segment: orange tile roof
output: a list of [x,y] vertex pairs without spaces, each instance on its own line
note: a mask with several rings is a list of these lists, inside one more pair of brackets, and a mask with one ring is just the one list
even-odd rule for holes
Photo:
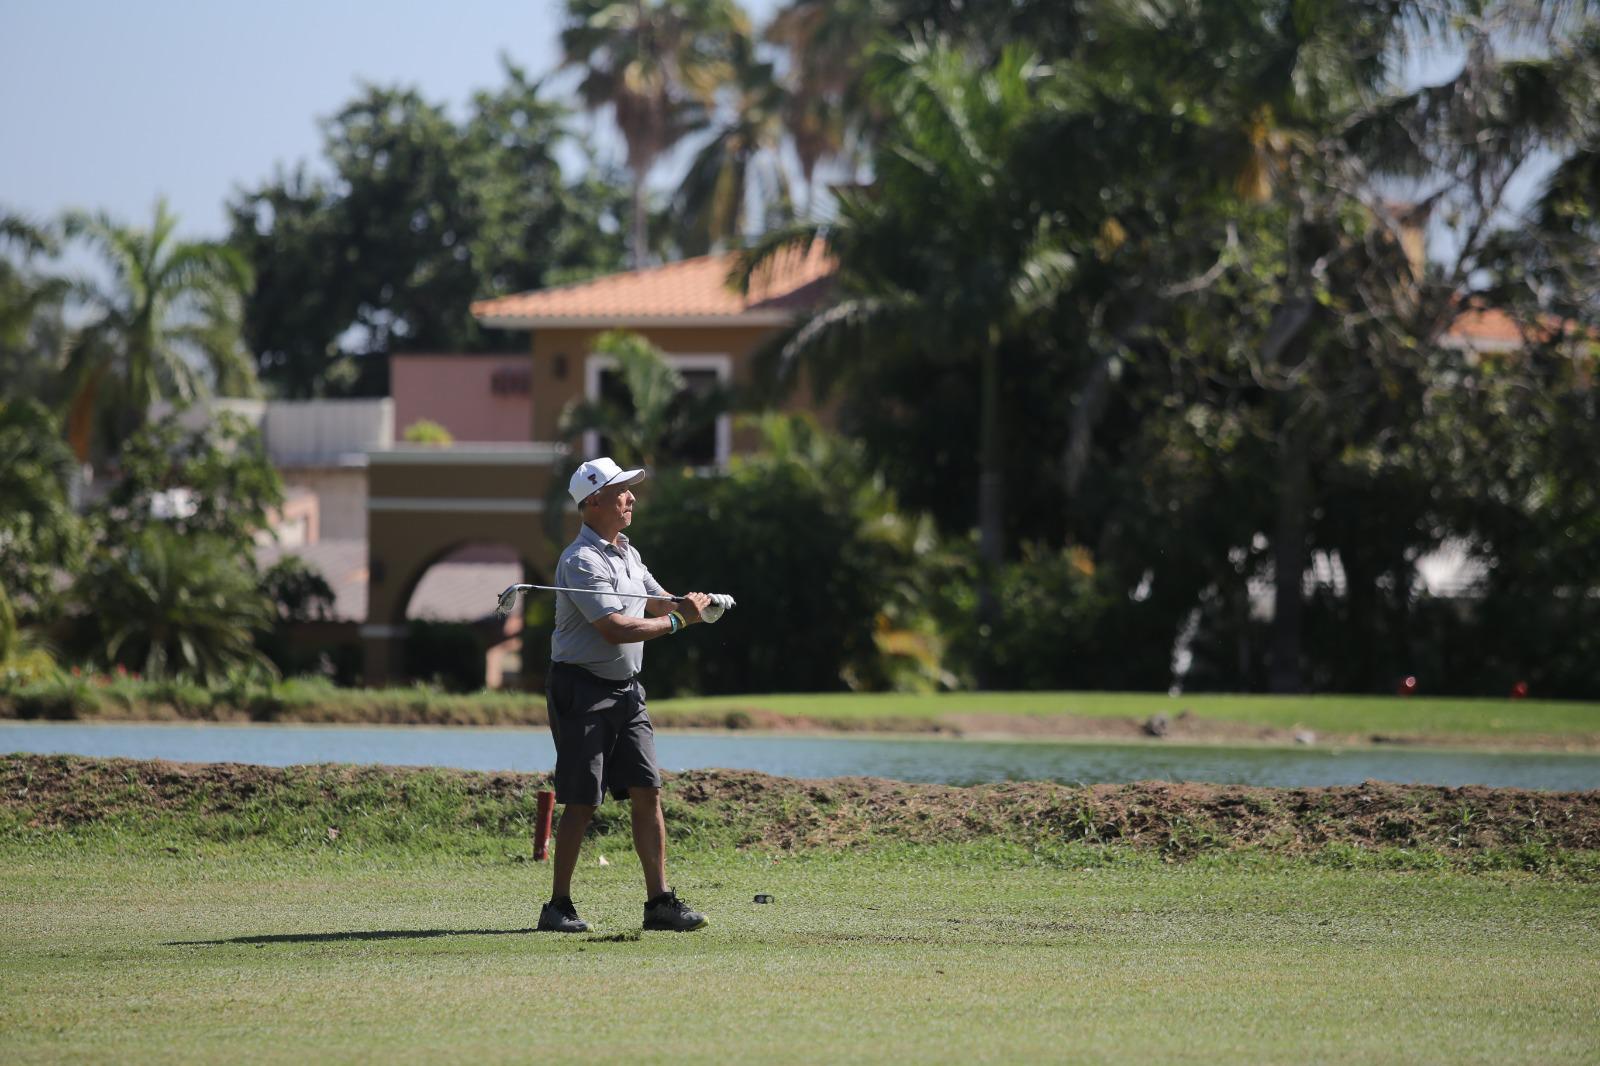
[[753,280],[748,295],[728,287],[727,280],[739,253],[704,256],[635,271],[614,274],[582,282],[472,303],[472,313],[483,325],[504,328],[532,328],[556,325],[624,326],[654,324],[780,324],[819,300],[834,271],[834,262],[820,242],[804,254],[797,252],[779,258]]
[[1468,342],[1521,345],[1525,338],[1524,330],[1510,315],[1499,309],[1469,308],[1456,318],[1447,331],[1448,336]]
[[1477,306],[1470,306],[1461,312],[1446,332],[1446,340],[1461,347],[1503,351],[1521,348],[1526,345],[1547,343],[1557,339],[1584,336],[1594,338],[1597,334],[1576,321],[1563,319],[1551,314],[1539,314],[1536,321],[1520,320],[1500,309]]
[[[807,252],[780,257],[753,281],[749,292],[742,295],[726,283],[739,253],[733,252],[697,257],[658,266],[472,303],[471,312],[483,325],[500,328],[595,327],[690,324],[781,324],[820,301],[837,266],[820,241]],[[1469,307],[1448,327],[1447,336],[1461,345],[1506,348],[1520,346],[1526,339],[1526,331],[1514,318],[1499,309]]]

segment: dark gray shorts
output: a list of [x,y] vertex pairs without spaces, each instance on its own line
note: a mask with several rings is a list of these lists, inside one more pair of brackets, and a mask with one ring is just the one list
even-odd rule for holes
[[626,798],[631,787],[660,787],[661,779],[657,765],[653,729],[646,710],[644,688],[637,678],[626,681],[609,681],[571,664],[553,663],[547,679],[547,709],[556,751],[556,798],[559,803],[599,806],[607,789],[618,799]]

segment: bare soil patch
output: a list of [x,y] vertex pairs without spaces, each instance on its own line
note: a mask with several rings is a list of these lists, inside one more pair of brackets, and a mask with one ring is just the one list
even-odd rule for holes
[[[740,847],[794,849],[892,842],[933,844],[992,839],[1029,845],[1065,841],[1128,845],[1176,857],[1246,847],[1301,854],[1329,846],[1429,848],[1465,856],[1498,848],[1600,850],[1600,791],[1560,793],[1483,787],[1448,788],[1371,782],[1349,787],[1283,789],[1155,782],[1075,787],[1046,783],[1014,783],[961,787],[901,783],[878,778],[788,779],[753,772],[713,770],[667,775],[665,800],[673,833],[712,832]],[[277,768],[238,764],[200,764],[52,756],[0,756],[0,811],[14,827],[57,832],[108,820],[135,824],[142,819],[202,820],[250,808],[265,825],[278,815],[325,809],[342,817],[387,819],[430,796],[433,814],[462,829],[525,832],[532,795],[550,784],[546,774],[481,773],[425,768],[330,765]]]

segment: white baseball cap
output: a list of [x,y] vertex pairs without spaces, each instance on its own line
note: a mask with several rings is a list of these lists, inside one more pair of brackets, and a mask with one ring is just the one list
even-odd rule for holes
[[623,470],[615,461],[608,457],[601,457],[582,463],[573,474],[569,482],[569,492],[575,503],[579,504],[599,489],[614,485],[631,485],[643,479],[647,475],[644,469]]

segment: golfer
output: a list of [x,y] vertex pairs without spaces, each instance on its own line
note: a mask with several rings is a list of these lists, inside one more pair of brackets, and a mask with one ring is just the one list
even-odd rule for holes
[[[701,619],[713,597],[691,591],[679,604],[659,585],[623,532],[632,522],[635,497],[629,488],[645,477],[644,470],[623,470],[609,457],[584,462],[570,479],[569,491],[584,521],[579,533],[559,558],[555,584],[584,591],[558,593],[547,692],[548,715],[556,749],[556,799],[563,807],[556,834],[552,895],[539,914],[538,931],[587,932],[571,898],[571,881],[586,830],[607,789],[631,803],[633,841],[643,869],[647,892],[643,929],[689,931],[706,926],[707,918],[691,909],[668,887],[665,869],[665,830],[652,725],[646,710],[644,689],[638,679],[645,641],[674,634]],[[712,621],[721,611],[712,607],[706,617]]]

